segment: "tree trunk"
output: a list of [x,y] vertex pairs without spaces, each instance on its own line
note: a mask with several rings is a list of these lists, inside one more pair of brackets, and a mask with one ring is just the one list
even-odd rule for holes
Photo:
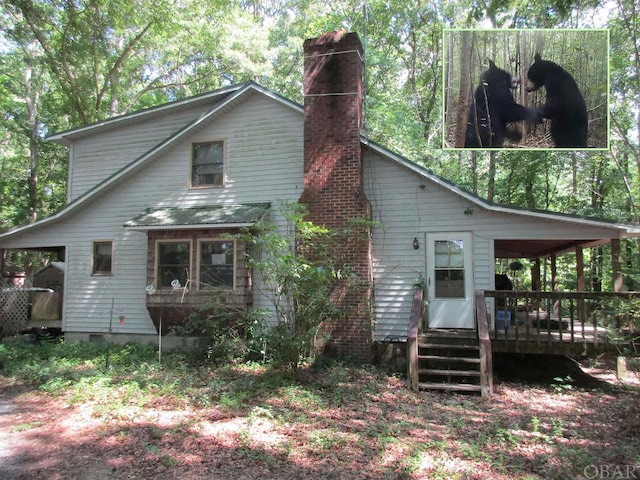
[[466,30],[461,32],[461,52],[464,52],[460,59],[460,88],[457,105],[455,146],[458,148],[464,147],[468,113],[469,107],[469,102],[471,87],[471,49],[470,32]]

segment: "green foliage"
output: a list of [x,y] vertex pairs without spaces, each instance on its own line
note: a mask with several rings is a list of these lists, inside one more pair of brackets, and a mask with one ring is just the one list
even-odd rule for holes
[[553,379],[555,383],[552,385],[555,391],[559,393],[566,390],[570,390],[574,388],[574,384],[575,380],[570,376],[568,375],[564,377],[554,377]]
[[147,346],[129,344],[125,345],[109,345],[105,343],[76,342],[70,343],[65,342],[53,343],[47,342],[37,345],[32,345],[21,342],[16,342],[9,344],[0,344],[0,365],[2,365],[4,375],[18,378],[27,383],[32,383],[40,385],[46,390],[55,391],[75,383],[80,379],[88,376],[92,377],[105,370],[106,356],[111,355],[110,368],[117,371],[128,372],[139,367],[140,363],[153,360],[157,354],[153,346]]
[[[0,230],[27,222],[34,211],[41,217],[58,209],[66,202],[67,163],[64,148],[42,141],[49,134],[116,115],[205,92],[237,82],[253,79],[289,98],[301,102],[302,41],[339,27],[359,32],[365,45],[367,86],[365,133],[376,141],[487,197],[490,184],[495,181],[495,200],[574,213],[589,213],[626,221],[639,219],[638,122],[635,108],[640,96],[638,41],[638,13],[632,0],[623,0],[603,8],[594,0],[538,2],[404,2],[399,0],[341,1],[305,1],[237,2],[186,0],[180,2],[139,0],[29,1],[2,0],[0,11],[0,103],[2,107],[0,149]],[[613,145],[612,153],[582,152],[538,155],[531,152],[498,153],[493,157],[439,151],[443,127],[443,87],[452,88],[443,75],[443,28],[484,28],[490,25],[505,28],[541,29],[540,43],[554,58],[569,62],[574,73],[593,77],[579,83],[587,88],[592,122],[602,122],[604,113],[610,111]],[[601,55],[603,36],[595,46],[582,40],[594,28],[610,27],[610,78],[606,78],[607,55]],[[606,82],[611,82],[611,109],[607,109]],[[500,57],[512,56],[515,44],[510,43]],[[580,27],[565,37],[567,27]],[[487,44],[488,54],[498,46]]]
[[350,276],[348,266],[340,264],[333,254],[337,241],[334,233],[305,219],[306,210],[302,205],[282,203],[280,211],[285,223],[281,225],[271,221],[260,222],[252,231],[242,235],[243,241],[249,246],[247,256],[248,264],[261,277],[263,293],[273,305],[275,317],[265,336],[266,356],[277,365],[287,365],[295,372],[303,359],[312,353],[316,337],[322,324],[327,320],[340,314],[331,297],[332,291],[337,282]]
[[184,326],[173,326],[172,332],[179,335],[199,338],[196,348],[191,348],[187,353],[190,359],[200,361],[206,359],[212,363],[219,364],[235,359],[260,359],[263,348],[265,327],[263,320],[265,313],[258,309],[241,310],[232,308],[226,300],[226,292],[221,289],[215,289],[211,293],[207,302],[191,313]]
[[[351,287],[352,274],[348,265],[344,264],[336,253],[339,242],[364,225],[363,221],[356,219],[342,232],[332,232],[305,219],[306,209],[300,204],[282,203],[279,214],[282,221],[265,220],[237,236],[241,244],[247,245],[247,264],[261,280],[261,292],[271,303],[274,310],[238,309],[230,306],[224,290],[213,290],[206,304],[190,315],[185,327],[174,327],[173,331],[180,335],[196,336],[201,338],[200,348],[189,352],[197,358],[206,358],[218,364],[234,359],[250,359],[270,362],[277,366],[285,366],[296,372],[300,363],[311,356],[323,323],[341,313],[331,298],[333,290],[338,283]],[[269,318],[273,311],[275,318]]]

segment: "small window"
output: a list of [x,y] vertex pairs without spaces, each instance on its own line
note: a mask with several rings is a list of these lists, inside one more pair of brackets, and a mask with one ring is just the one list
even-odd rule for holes
[[199,275],[199,288],[203,289],[217,287],[230,288],[234,288],[234,282],[235,250],[233,240],[217,240],[213,241],[208,240],[200,242]]
[[113,241],[94,241],[92,248],[92,275],[111,275],[113,271]]
[[191,183],[193,187],[202,186],[222,186],[224,179],[224,141],[214,141],[216,142],[198,143],[192,144],[192,162]]
[[191,245],[190,241],[177,241],[173,242],[159,242],[157,245],[157,276],[159,288],[171,288],[177,283],[172,284],[176,279],[181,287],[185,287],[189,278],[189,272],[191,253]]

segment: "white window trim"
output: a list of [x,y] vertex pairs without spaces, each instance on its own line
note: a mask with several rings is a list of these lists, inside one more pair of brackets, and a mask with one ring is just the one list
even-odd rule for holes
[[[111,239],[99,239],[91,241],[91,263],[90,268],[91,276],[97,277],[102,276],[113,276],[115,268],[115,240]],[[111,261],[110,268],[109,272],[103,271],[95,271],[96,260],[95,257],[95,248],[96,244],[100,244],[103,243],[111,243]]]

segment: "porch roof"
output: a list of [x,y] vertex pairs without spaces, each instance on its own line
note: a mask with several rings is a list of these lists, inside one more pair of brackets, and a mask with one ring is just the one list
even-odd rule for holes
[[575,247],[587,248],[608,243],[611,239],[602,239],[598,240],[588,239],[539,239],[535,240],[509,239],[496,239],[494,245],[496,258],[528,258],[545,257],[552,254],[558,255],[564,253],[575,251]]
[[270,203],[258,203],[254,204],[230,205],[209,205],[189,207],[172,207],[150,208],[125,223],[124,227],[134,230],[157,230],[203,228],[238,228],[251,226],[263,218],[270,207]]

